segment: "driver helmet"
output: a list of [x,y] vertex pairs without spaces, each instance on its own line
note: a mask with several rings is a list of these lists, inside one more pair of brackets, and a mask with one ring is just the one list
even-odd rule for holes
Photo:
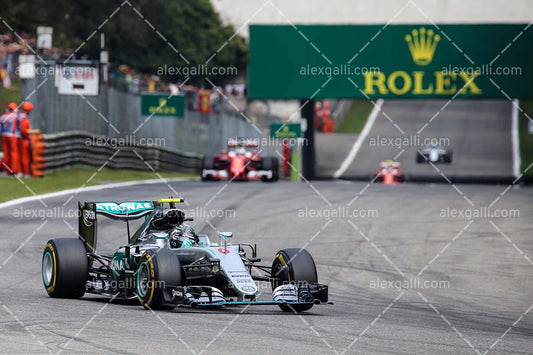
[[197,241],[197,237],[195,231],[191,226],[187,225],[181,225],[170,233],[170,244],[172,248],[186,247],[193,246]]
[[193,239],[194,240],[196,236],[195,230],[190,226],[188,225],[181,225],[180,228],[181,232],[183,237],[185,237],[189,239]]

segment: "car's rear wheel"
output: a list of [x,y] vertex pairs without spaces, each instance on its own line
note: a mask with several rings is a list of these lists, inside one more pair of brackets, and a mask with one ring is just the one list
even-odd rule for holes
[[[273,290],[279,286],[285,284],[293,284],[297,285],[313,283],[318,283],[318,277],[315,264],[311,254],[304,249],[296,248],[282,249],[277,253],[272,264],[271,281]],[[301,312],[306,311],[312,308],[312,304],[297,305],[281,304],[280,307],[284,312]]]
[[182,286],[182,281],[181,266],[177,255],[168,249],[159,249],[155,250],[149,250],[144,253],[140,260],[136,275],[136,288],[137,294],[143,306],[149,309],[171,309],[175,308],[167,288],[173,286]]
[[417,153],[416,158],[416,162],[418,163],[422,163],[426,161],[425,157],[422,153],[418,152]]
[[59,238],[48,241],[43,252],[42,263],[42,280],[48,295],[55,298],[79,298],[83,296],[85,292],[85,285],[88,278],[88,273],[89,263],[84,244],[81,240],[72,238]]
[[271,171],[272,175],[272,177],[268,179],[269,178],[264,178],[263,181],[268,181],[273,182],[278,180],[279,178],[279,160],[275,157],[268,156],[263,158],[262,169],[267,171]]

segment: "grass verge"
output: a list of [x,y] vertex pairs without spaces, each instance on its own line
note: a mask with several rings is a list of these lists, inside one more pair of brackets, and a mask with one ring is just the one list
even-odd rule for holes
[[[84,168],[80,167],[56,171],[42,178],[28,178],[19,180],[11,176],[0,176],[0,190],[2,193],[0,196],[0,202],[33,195],[32,191],[36,194],[43,194],[67,189],[78,188],[84,186],[91,186],[114,182],[130,181],[152,179],[157,179],[160,177],[152,172],[132,170],[121,170],[103,169],[99,172],[93,168]],[[190,173],[165,172],[159,172],[159,175],[164,178],[175,178],[179,177],[190,178],[196,178],[198,175]]]
[[337,133],[344,133],[359,134],[362,130],[373,107],[372,103],[368,100],[364,99],[357,100],[353,100],[349,110],[343,118],[340,124],[337,129]]
[[20,104],[22,100],[22,80],[18,79],[14,81],[13,80],[11,88],[7,89],[3,87],[0,87],[0,111],[3,113],[9,102],[15,102],[18,104]]
[[[528,133],[528,126],[529,120],[523,112],[519,112],[519,139],[520,143],[521,165],[521,172],[528,168],[533,162],[533,134]],[[522,109],[528,116],[533,118],[533,99],[524,100],[519,100],[519,105]],[[533,177],[533,167],[531,167],[524,175],[530,178]]]

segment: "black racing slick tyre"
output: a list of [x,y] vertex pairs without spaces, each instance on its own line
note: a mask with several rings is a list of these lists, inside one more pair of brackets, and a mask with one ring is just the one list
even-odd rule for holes
[[147,250],[142,256],[140,260],[136,275],[136,288],[137,294],[143,306],[148,309],[171,309],[175,308],[167,287],[182,285],[182,275],[181,266],[177,255],[168,249]]
[[446,163],[450,164],[452,161],[452,151],[448,151],[446,155],[445,154],[444,159],[445,163]]
[[269,179],[266,178],[262,180],[272,182],[278,181],[279,177],[279,161],[276,157],[268,156],[263,158],[262,167],[263,170],[270,171],[272,172],[272,177]]
[[84,244],[81,240],[72,238],[59,238],[48,241],[43,252],[42,263],[42,277],[45,288],[49,296],[55,298],[79,298],[83,296],[85,292],[85,287],[88,276],[89,263]]
[[[304,249],[296,248],[291,248],[278,251],[273,261],[271,275],[271,280],[273,290],[279,286],[285,284],[292,283],[296,285],[307,283],[318,283],[318,277],[315,264],[311,254]],[[312,308],[313,304],[295,305],[280,304],[280,308],[285,312],[301,312],[306,311]]]
[[426,162],[426,158],[425,157],[422,153],[418,152],[416,154],[416,162],[418,163],[422,163]]
[[209,177],[204,177],[204,173],[203,175],[204,170],[210,170],[215,169],[214,162],[214,157],[212,156],[205,156],[202,158],[201,165],[201,177],[202,181],[206,181],[211,180],[213,179]]

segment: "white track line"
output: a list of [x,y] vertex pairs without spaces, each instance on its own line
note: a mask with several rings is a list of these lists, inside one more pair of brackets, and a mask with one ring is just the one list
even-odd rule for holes
[[96,191],[108,189],[132,186],[144,184],[153,184],[169,182],[175,182],[188,181],[191,179],[181,178],[170,178],[163,181],[160,179],[154,179],[124,182],[108,184],[71,189],[39,195],[20,198],[0,203],[0,209],[28,202],[31,202],[48,198],[57,197],[72,194],[76,194],[81,192]]
[[519,127],[518,116],[519,100],[514,98],[512,108],[512,140],[513,162],[513,174],[516,179],[520,174],[521,163],[521,159],[519,145]]
[[342,163],[337,171],[333,175],[334,178],[338,178],[343,175],[349,166],[351,165],[364,141],[368,135],[378,115],[381,110],[381,107],[384,101],[383,99],[378,99],[371,112],[363,129],[361,133],[355,142],[347,156]]

